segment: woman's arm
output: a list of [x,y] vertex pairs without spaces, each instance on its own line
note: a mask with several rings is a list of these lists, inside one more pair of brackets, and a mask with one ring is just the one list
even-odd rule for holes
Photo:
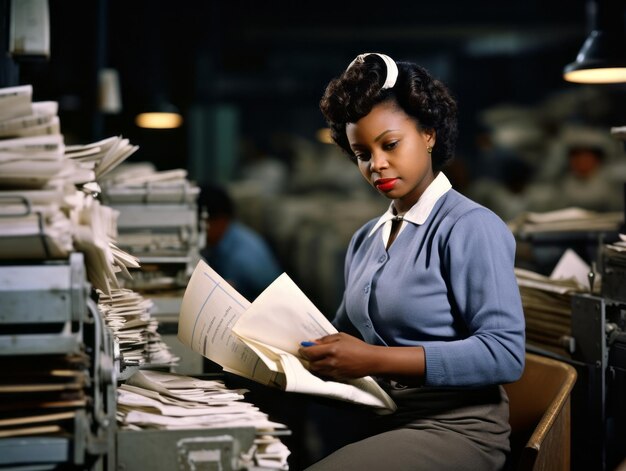
[[501,219],[483,207],[464,212],[455,222],[443,247],[442,262],[445,267],[451,296],[457,313],[463,321],[467,329],[467,338],[449,342],[432,342],[425,345],[426,371],[426,384],[433,386],[478,386],[511,382],[519,378],[523,370],[525,354],[525,323],[519,289],[514,271],[515,253],[515,241],[513,235]]

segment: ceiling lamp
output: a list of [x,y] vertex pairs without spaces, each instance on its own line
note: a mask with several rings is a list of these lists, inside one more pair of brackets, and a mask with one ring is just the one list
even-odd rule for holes
[[591,31],[579,52],[575,61],[564,67],[564,76],[565,81],[588,84],[617,83],[626,82],[626,43],[624,31],[624,8],[622,2],[610,0],[594,0],[588,2],[588,8],[587,13]]
[[135,124],[141,128],[158,129],[171,129],[180,127],[183,122],[182,116],[177,108],[166,100],[160,99],[151,106],[145,111],[137,115],[135,119]]
[[116,69],[109,68],[103,68],[98,71],[98,108],[102,113],[115,114],[122,112],[122,107],[119,75]]

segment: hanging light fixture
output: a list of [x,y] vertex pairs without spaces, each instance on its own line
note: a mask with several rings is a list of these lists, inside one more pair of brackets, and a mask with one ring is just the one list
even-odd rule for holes
[[158,129],[171,129],[180,127],[183,122],[183,118],[178,109],[163,97],[161,96],[154,100],[152,104],[146,108],[146,110],[138,114],[135,119],[136,125],[143,128]]
[[624,3],[612,0],[589,0],[587,6],[587,15],[590,27],[590,32],[575,60],[564,68],[564,79],[571,82],[582,83],[615,83],[626,82],[626,40],[624,32]]
[[109,114],[116,114],[122,112],[122,107],[119,75],[116,69],[108,68],[103,68],[98,71],[98,107],[101,112]]

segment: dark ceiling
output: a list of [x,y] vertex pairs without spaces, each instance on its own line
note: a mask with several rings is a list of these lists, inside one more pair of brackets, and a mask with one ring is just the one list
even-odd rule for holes
[[[447,83],[460,101],[462,137],[464,122],[469,136],[478,110],[503,102],[534,104],[553,91],[573,85],[564,83],[560,75],[564,65],[573,60],[587,33],[585,0],[464,1],[460,0],[375,2],[369,1],[341,1],[329,2],[157,0],[50,0],[51,56],[47,61],[20,63],[20,83],[33,83],[36,99],[58,99],[64,135],[70,141],[84,142],[120,133],[142,147],[139,158],[152,159],[164,167],[181,165],[187,152],[188,138],[185,129],[147,134],[135,127],[131,119],[151,95],[161,91],[184,112],[196,104],[228,103],[240,110],[242,134],[266,134],[277,130],[310,135],[322,122],[316,105],[327,81],[340,72],[356,54],[369,51],[382,51],[395,58],[419,61]],[[96,110],[96,71],[103,67],[113,67],[119,72],[124,110],[120,115],[102,117]],[[178,160],[168,161],[174,153]]]

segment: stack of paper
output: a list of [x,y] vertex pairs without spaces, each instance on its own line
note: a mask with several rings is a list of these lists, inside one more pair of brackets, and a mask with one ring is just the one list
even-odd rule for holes
[[117,234],[116,224],[118,213],[111,208],[103,205],[95,198],[90,190],[80,191],[67,182],[57,181],[39,189],[0,189],[0,259],[49,259],[66,258],[74,250],[84,252],[89,280],[94,286],[105,291],[118,285],[116,274],[122,272],[125,276],[130,277],[127,268],[139,266],[136,258],[121,250],[114,244]]
[[103,315],[105,322],[119,342],[120,350],[126,364],[143,365],[175,365],[179,359],[171,353],[170,349],[162,340],[158,330],[158,321],[151,316],[152,301],[129,289],[113,289],[109,294],[98,290],[99,297],[98,306]]
[[131,278],[128,268],[139,268],[139,263],[137,258],[118,248],[115,244],[117,236],[117,220],[118,212],[107,206],[103,205],[91,196],[83,192],[76,192],[72,198],[73,207],[71,213],[71,218],[74,223],[74,247],[85,254],[85,258],[88,278],[95,288],[107,293],[121,286],[116,274]]
[[66,206],[64,201],[65,191],[62,186],[58,185],[40,189],[18,190],[0,190],[0,259],[25,259],[66,258],[73,247],[72,235],[73,231],[72,223],[65,212]]
[[138,150],[138,146],[129,144],[129,140],[119,136],[107,138],[103,140],[85,145],[75,145],[66,147],[66,157],[72,161],[78,163],[84,168],[93,170],[96,180],[100,180],[109,172],[126,160],[127,158]]
[[42,259],[67,258],[72,251],[81,251],[84,255],[87,277],[92,286],[102,294],[102,306],[106,306],[106,298],[131,303],[123,305],[122,314],[118,315],[118,306],[112,307],[106,312],[112,312],[110,326],[122,345],[128,362],[141,363],[174,364],[176,360],[157,334],[157,321],[152,319],[142,303],[132,304],[129,300],[132,294],[120,290],[121,278],[132,279],[129,269],[139,267],[138,258],[117,247],[117,220],[120,212],[98,201],[101,189],[98,180],[113,170],[138,149],[121,137],[112,137],[85,145],[65,146],[57,115],[57,104],[53,102],[32,103],[31,85],[0,89],[0,259]]
[[72,226],[63,209],[66,188],[58,177],[64,169],[64,144],[58,121],[56,102],[33,103],[31,85],[0,89],[0,258],[65,258],[72,249]]
[[139,147],[130,145],[127,139],[120,137],[111,137],[101,141],[86,145],[65,146],[58,115],[58,104],[54,102],[32,102],[32,85],[20,86],[0,89],[0,185],[4,187],[17,188],[41,188],[58,179],[75,184],[85,183],[101,177],[113,169],[136,151]]
[[245,390],[232,390],[227,388],[221,380],[203,380],[177,374],[146,370],[139,370],[118,388],[118,422],[122,428],[137,430],[146,429],[200,429],[246,427],[256,428],[257,436],[253,449],[249,451],[251,461],[264,467],[276,469],[287,469],[287,457],[291,454],[277,436],[277,432],[286,430],[286,425],[269,420],[268,416],[252,404],[244,401]]
[[158,171],[152,166],[144,164],[127,164],[119,167],[99,181],[103,187],[103,200],[111,204],[145,204],[150,203],[175,204],[195,203],[200,189],[187,179],[187,171],[183,169],[178,169]]
[[617,231],[624,220],[624,216],[622,212],[611,212],[603,213],[576,208],[572,207],[561,210],[552,211],[543,213],[524,212],[507,224],[514,233],[522,235],[541,233],[558,232]]
[[116,234],[115,220],[117,216],[112,210],[99,206],[92,191],[99,189],[95,179],[112,170],[137,149],[120,137],[113,137],[85,146],[65,146],[57,114],[59,106],[54,102],[32,102],[32,85],[0,88],[0,258],[31,259],[66,258],[73,249],[85,250],[90,281],[97,287],[106,290],[116,285],[115,273],[137,265],[137,261],[111,244]]
[[58,121],[56,104],[48,102],[32,104],[32,86],[26,85],[0,89],[0,149],[0,185],[4,187],[25,188],[40,188],[63,170],[64,145]]
[[7,139],[0,141],[0,184],[6,187],[21,188],[41,188],[64,169],[64,147],[62,135],[52,135],[25,137],[13,139]]
[[606,250],[610,253],[610,255],[613,260],[617,260],[621,262],[626,263],[626,234],[619,234],[619,240],[611,244],[606,244],[605,246]]
[[[199,192],[199,187],[188,180],[186,170],[181,169],[158,171],[150,163],[124,164],[101,180],[103,201],[120,211],[119,229],[119,242],[121,247],[135,254],[141,259],[160,259],[190,257],[192,252],[196,252],[199,247],[196,202]],[[142,290],[158,284],[157,289],[174,287],[178,279],[154,279],[154,276],[168,276],[164,273],[156,273],[153,269],[152,273],[141,273],[146,278],[141,284]],[[186,278],[192,270],[190,266]],[[198,254],[194,261],[200,258]],[[163,284],[169,282],[169,286]]]
[[[33,114],[32,103],[32,86],[28,85],[0,89],[0,121],[12,121]],[[13,128],[21,128],[20,123],[13,126]]]
[[102,201],[119,211],[117,246],[137,256],[141,263],[148,266],[146,270],[137,271],[132,280],[124,280],[124,286],[133,288],[143,292],[168,291],[175,296],[179,296],[178,291],[185,287],[195,264],[201,258],[199,251],[202,244],[199,228],[196,200],[199,192],[199,187],[187,179],[187,172],[181,169],[158,171],[151,163],[142,162],[121,165],[98,182],[102,185]]
[[526,337],[527,343],[562,355],[568,355],[569,341],[572,335],[571,328],[571,303],[573,294],[584,292],[588,289],[573,275],[569,277],[563,277],[555,272],[549,277],[527,270],[519,268],[514,268],[520,290],[526,323]]
[[[56,135],[60,134],[60,122],[57,114],[59,105],[55,102],[30,102],[32,95],[32,86],[26,86],[0,90],[0,100],[9,98],[10,90],[15,90],[17,94],[22,97],[23,105],[19,115],[11,113],[12,117],[7,119],[2,117],[0,123],[0,138],[16,138],[45,135]],[[8,116],[1,111],[0,111],[0,116]]]

